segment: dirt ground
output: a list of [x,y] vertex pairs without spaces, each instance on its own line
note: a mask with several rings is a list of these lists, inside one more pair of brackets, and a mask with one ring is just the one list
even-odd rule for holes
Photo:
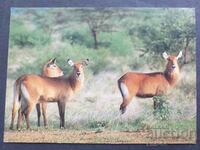
[[195,142],[195,138],[188,138],[190,139],[183,137],[154,137],[152,132],[150,131],[133,131],[129,132],[115,131],[105,131],[101,132],[89,131],[81,131],[53,130],[42,130],[34,131],[36,130],[29,131],[25,130],[23,131],[5,131],[4,136],[4,142],[8,142],[33,143],[100,143],[105,144],[103,143],[110,144],[178,144],[187,143],[194,144]]

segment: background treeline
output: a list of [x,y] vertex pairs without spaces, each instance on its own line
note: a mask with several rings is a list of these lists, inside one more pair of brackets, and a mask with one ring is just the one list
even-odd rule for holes
[[21,49],[25,48],[32,53],[35,53],[30,49],[35,49],[36,53],[42,53],[36,59],[37,64],[33,66],[27,66],[28,68],[36,66],[30,69],[32,71],[36,71],[47,58],[55,56],[59,58],[59,62],[62,63],[69,57],[74,57],[74,59],[79,59],[79,57],[89,57],[96,62],[89,68],[95,73],[97,73],[103,69],[115,69],[112,57],[131,56],[127,62],[134,70],[148,63],[151,68],[158,68],[162,60],[161,53],[165,51],[175,54],[182,50],[184,55],[182,62],[185,64],[194,61],[195,45],[195,21],[194,10],[190,9],[169,9],[165,8],[161,9],[150,9],[116,8],[80,9],[58,9],[14,9],[12,13],[10,33],[10,47]]

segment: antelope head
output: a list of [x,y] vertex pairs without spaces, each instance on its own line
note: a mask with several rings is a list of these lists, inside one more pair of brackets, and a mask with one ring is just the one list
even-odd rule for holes
[[52,58],[54,59],[51,59],[44,65],[43,70],[43,75],[50,77],[56,77],[63,76],[63,72],[56,64],[56,58]]
[[74,62],[70,59],[67,60],[69,61],[67,61],[70,66],[73,67],[73,76],[77,79],[78,79],[84,76],[84,72],[82,71],[84,71],[84,67],[88,65],[89,61],[89,59],[84,60],[79,62]]
[[182,57],[182,52],[181,50],[177,56],[168,55],[165,51],[163,54],[163,58],[164,57],[166,61],[167,59],[166,72],[171,74],[176,72],[179,71],[178,60],[178,59]]

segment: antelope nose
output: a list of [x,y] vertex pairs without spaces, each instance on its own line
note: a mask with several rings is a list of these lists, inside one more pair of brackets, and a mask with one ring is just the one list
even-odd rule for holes
[[82,73],[79,72],[77,72],[77,76],[78,76]]
[[173,70],[175,68],[177,67],[174,65],[172,65]]

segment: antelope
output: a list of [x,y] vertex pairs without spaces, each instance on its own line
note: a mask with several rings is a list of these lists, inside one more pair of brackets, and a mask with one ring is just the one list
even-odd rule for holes
[[[18,100],[19,102],[20,96],[21,98],[21,93],[20,88],[19,90],[21,80],[26,76],[24,75],[22,75],[15,81],[14,86],[14,98],[12,111],[12,115],[10,129],[13,129],[14,121],[16,114],[20,106]],[[63,75],[63,71],[56,65],[56,58],[52,59],[50,59],[43,67],[42,72],[42,76],[53,77],[58,77]],[[38,126],[40,125],[40,121],[41,111],[40,107],[42,106],[42,112],[44,121],[44,125],[47,125],[45,124],[46,122],[46,103],[44,103],[38,104],[40,103],[36,104],[37,113],[38,117]]]
[[[56,58],[52,59],[50,59],[44,66],[42,70],[42,76],[51,77],[59,77],[64,75],[62,70],[56,65]],[[44,122],[44,126],[47,127],[47,119],[46,115],[47,103],[37,103],[36,105],[38,120],[38,126],[40,126],[41,109],[42,107],[42,113]]]
[[164,58],[167,62],[166,68],[164,72],[143,73],[131,72],[129,72],[123,75],[118,81],[118,86],[123,99],[123,101],[120,106],[120,108],[121,114],[125,114],[126,108],[131,101],[134,96],[142,98],[146,98],[161,95],[166,93],[169,89],[174,87],[177,83],[180,75],[180,72],[177,60],[182,57],[182,52],[181,50],[177,56],[170,56],[165,52],[162,54]]
[[32,74],[24,76],[20,83],[20,90],[22,94],[22,99],[21,97],[20,102],[21,106],[18,112],[18,116],[17,129],[19,130],[21,127],[22,115],[26,116],[25,117],[27,128],[28,129],[30,128],[29,117],[30,114],[34,106],[39,102],[57,102],[59,111],[60,119],[60,128],[65,128],[65,108],[66,102],[72,98],[76,92],[80,90],[83,85],[84,81],[84,68],[87,64],[88,66],[89,59],[87,59],[83,61],[73,62],[72,60],[68,59],[68,63],[72,68],[73,66],[73,71],[71,75],[67,77],[56,77],[52,78],[46,77],[39,75]]

